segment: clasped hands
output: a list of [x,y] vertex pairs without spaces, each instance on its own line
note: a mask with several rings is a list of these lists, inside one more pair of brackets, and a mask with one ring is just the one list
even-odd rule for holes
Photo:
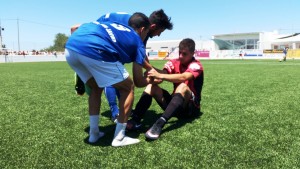
[[147,80],[149,84],[159,84],[163,82],[163,79],[162,74],[157,71],[153,68],[151,70],[147,71],[145,71],[144,76],[147,76]]

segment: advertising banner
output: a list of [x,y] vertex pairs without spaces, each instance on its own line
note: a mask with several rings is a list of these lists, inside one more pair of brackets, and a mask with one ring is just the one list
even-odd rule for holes
[[200,51],[201,50],[195,52],[195,54],[196,57],[202,57],[209,58],[210,54],[209,56],[210,52],[208,51],[202,50]]

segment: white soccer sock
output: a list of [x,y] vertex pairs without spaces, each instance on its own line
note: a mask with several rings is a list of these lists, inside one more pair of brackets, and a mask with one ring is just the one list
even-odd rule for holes
[[98,127],[99,123],[99,115],[91,115],[89,116],[90,126],[90,134],[92,130],[93,132],[97,131],[96,132],[98,131],[99,133],[99,125]]
[[121,123],[117,122],[114,136],[114,139],[122,140],[125,135],[125,130],[127,123]]
[[112,146],[116,147],[120,146],[124,146],[138,143],[141,141],[138,139],[136,139],[125,136],[125,130],[127,123],[121,123],[117,122],[116,128],[113,141],[112,144]]
[[89,137],[89,141],[90,143],[94,143],[100,138],[104,136],[104,133],[99,131],[99,115],[91,115],[89,116],[90,122],[90,126]]

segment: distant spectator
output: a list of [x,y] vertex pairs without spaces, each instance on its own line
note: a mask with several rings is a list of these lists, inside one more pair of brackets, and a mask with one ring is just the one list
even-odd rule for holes
[[244,52],[241,48],[239,55],[241,59],[243,59],[244,53]]
[[283,51],[284,54],[283,61],[286,61],[286,58],[288,51],[289,48],[287,47],[285,47]]
[[22,51],[22,54],[25,59],[25,51]]

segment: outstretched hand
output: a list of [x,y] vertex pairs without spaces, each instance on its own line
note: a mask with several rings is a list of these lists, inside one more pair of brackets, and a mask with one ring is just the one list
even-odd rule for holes
[[145,75],[147,72],[147,75],[149,79],[149,83],[152,84],[157,84],[162,83],[163,80],[160,78],[158,78],[160,74],[161,73],[159,73],[154,69],[152,69],[150,70],[146,72],[145,71]]
[[151,77],[152,77],[156,79],[162,79],[161,74],[154,69],[150,69],[152,70],[148,71],[148,76]]

